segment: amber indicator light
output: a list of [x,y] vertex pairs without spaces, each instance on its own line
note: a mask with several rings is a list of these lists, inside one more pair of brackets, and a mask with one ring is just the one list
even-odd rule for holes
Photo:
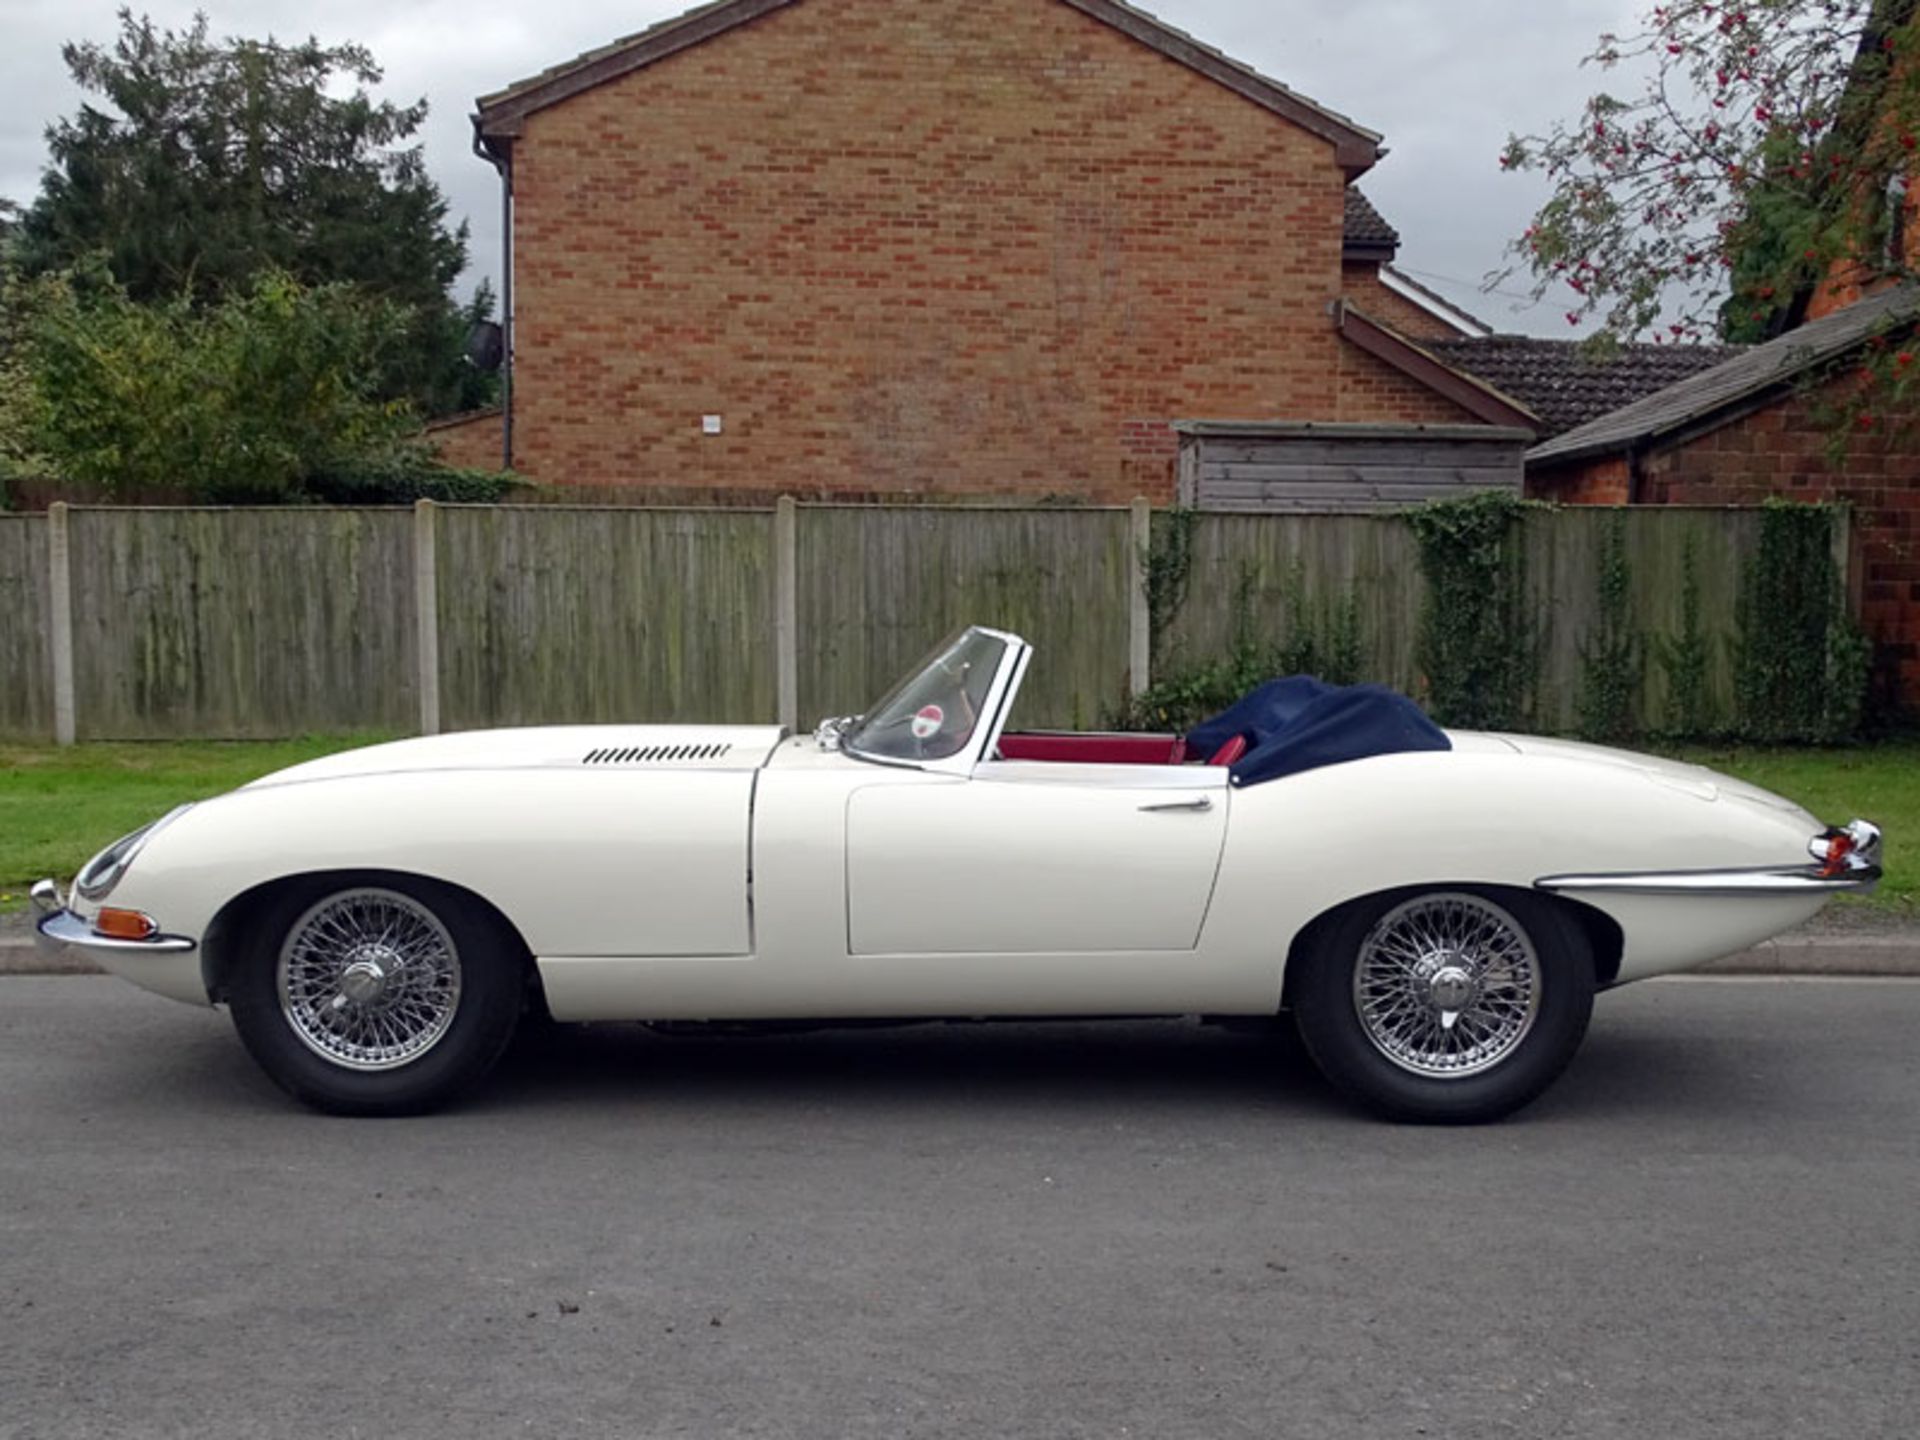
[[105,937],[124,940],[144,940],[153,935],[158,927],[149,916],[137,911],[109,908],[102,908],[93,922],[94,931]]

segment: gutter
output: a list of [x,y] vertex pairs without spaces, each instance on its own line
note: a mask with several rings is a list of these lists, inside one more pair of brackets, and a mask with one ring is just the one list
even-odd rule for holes
[[481,130],[481,118],[473,116],[474,129],[473,152],[494,167],[501,178],[501,236],[502,258],[501,303],[502,352],[500,409],[502,416],[502,469],[511,472],[514,467],[514,444],[513,371],[514,357],[512,152],[509,144],[497,150]]

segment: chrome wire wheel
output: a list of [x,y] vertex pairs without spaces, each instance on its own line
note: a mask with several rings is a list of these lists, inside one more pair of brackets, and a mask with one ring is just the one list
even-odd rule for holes
[[380,888],[360,888],[334,893],[307,909],[288,929],[278,957],[277,986],[281,1012],[292,1031],[308,1049],[333,1064],[357,1071],[389,1071],[418,1059],[439,1043],[452,1025],[461,997],[461,964],[457,947],[445,925],[429,908],[407,894]]
[[1352,998],[1364,1035],[1381,1054],[1399,1068],[1417,1075],[1450,1079],[1477,1074],[1496,1066],[1516,1051],[1532,1029],[1541,1005],[1541,964],[1528,932],[1508,911],[1481,896],[1465,893],[1431,893],[1406,901],[1383,914],[1363,939],[1353,973]]

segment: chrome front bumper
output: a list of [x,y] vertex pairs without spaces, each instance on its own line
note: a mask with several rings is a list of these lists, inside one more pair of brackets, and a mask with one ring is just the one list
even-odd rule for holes
[[[1731,869],[1553,875],[1535,880],[1535,888],[1551,892],[1592,892],[1680,896],[1813,896],[1872,892],[1882,877],[1882,836],[1878,827],[1858,818],[1846,826],[1829,829],[1811,840],[1808,848],[1816,863],[1808,865]],[[1845,839],[1837,858],[1834,854],[1835,845]]]
[[36,947],[48,958],[59,958],[77,951],[97,958],[106,956],[175,955],[195,950],[196,942],[187,937],[157,934],[142,940],[121,939],[98,934],[89,922],[66,907],[57,885],[51,879],[38,882],[30,890],[30,900],[35,913],[34,926]]

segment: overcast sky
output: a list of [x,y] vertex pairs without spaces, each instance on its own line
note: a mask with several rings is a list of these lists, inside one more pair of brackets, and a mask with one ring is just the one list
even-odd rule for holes
[[[1403,236],[1399,265],[1499,329],[1570,337],[1563,299],[1532,305],[1518,279],[1508,284],[1514,295],[1480,293],[1479,286],[1543,197],[1537,178],[1503,175],[1496,160],[1508,132],[1534,130],[1575,112],[1600,78],[1577,64],[1603,30],[1625,28],[1646,0],[1148,0],[1146,9],[1383,135],[1392,153],[1365,179],[1364,189]],[[216,34],[359,41],[370,47],[386,71],[385,95],[403,103],[424,95],[432,105],[425,140],[429,168],[471,228],[475,274],[498,272],[499,198],[495,172],[472,155],[469,115],[475,97],[688,8],[681,0],[325,0],[201,0],[154,0],[134,7],[170,28],[184,26],[196,8],[208,11]],[[0,195],[25,203],[37,192],[47,124],[79,107],[80,95],[67,79],[58,49],[68,39],[110,40],[118,29],[112,0],[0,0]]]

